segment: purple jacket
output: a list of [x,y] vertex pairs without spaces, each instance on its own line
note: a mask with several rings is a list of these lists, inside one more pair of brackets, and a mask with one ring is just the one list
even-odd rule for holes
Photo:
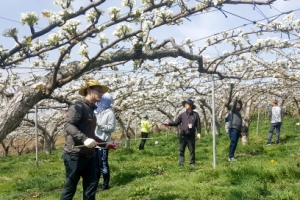
[[[186,111],[182,113],[181,113],[174,122],[171,122],[167,125],[172,126],[176,126],[181,125],[181,130],[180,134],[182,135],[191,136],[195,136],[195,131],[197,128],[197,133],[201,133],[201,126],[200,117],[198,113],[193,111],[189,113]],[[192,128],[190,128],[189,129],[188,124],[192,124]]]

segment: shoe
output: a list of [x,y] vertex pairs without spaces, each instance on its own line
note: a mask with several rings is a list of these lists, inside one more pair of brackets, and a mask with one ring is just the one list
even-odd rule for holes
[[268,146],[272,144],[270,143],[265,144]]
[[237,160],[237,159],[233,157],[231,158],[228,157],[228,161],[231,162],[236,162]]
[[191,167],[195,167],[195,164],[190,164]]

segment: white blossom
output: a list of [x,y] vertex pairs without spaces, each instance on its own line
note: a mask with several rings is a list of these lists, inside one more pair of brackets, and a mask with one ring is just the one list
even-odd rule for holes
[[152,27],[153,29],[153,22],[149,20],[145,20],[142,25],[142,30],[146,32],[147,31],[149,31]]
[[132,7],[136,4],[136,0],[122,0],[122,6],[124,7],[128,6],[126,7]]
[[89,48],[86,44],[82,44],[84,45],[81,45],[79,51],[79,55],[86,56],[89,52]]
[[104,11],[100,10],[102,9],[96,8],[96,11],[94,7],[94,9],[90,9],[87,13],[85,17],[86,17],[86,21],[89,22],[94,22],[95,19],[104,13]]
[[108,44],[109,43],[109,39],[108,36],[102,33],[99,35],[99,40],[100,44],[104,44],[104,43]]
[[130,33],[131,33],[132,29],[130,25],[129,24],[121,23],[122,24],[118,24],[116,27],[116,29],[113,33],[113,35],[114,35],[120,38],[125,36]]
[[155,24],[159,24],[165,21],[168,22],[170,21],[173,15],[173,11],[169,9],[165,8],[157,8],[159,9],[154,9],[153,11],[155,19]]
[[108,8],[108,14],[110,18],[110,19],[115,20],[120,18],[121,13],[121,9],[116,7],[112,7]]
[[50,24],[56,23],[60,23],[63,22],[62,16],[52,11],[46,10],[45,9],[42,13],[42,17],[50,19],[49,20]]
[[63,38],[61,34],[57,33],[53,33],[51,34],[47,37],[46,42],[50,45],[54,46],[58,44],[59,44],[59,43]]
[[291,24],[295,16],[294,13],[289,13],[291,14],[287,14],[283,19],[284,23],[289,24]]
[[24,26],[25,24],[30,26],[37,25],[38,23],[39,18],[38,17],[36,13],[35,12],[32,12],[28,13],[21,13],[21,22]]
[[64,4],[68,2],[72,2],[75,0],[54,0],[53,4],[56,5],[60,5]]

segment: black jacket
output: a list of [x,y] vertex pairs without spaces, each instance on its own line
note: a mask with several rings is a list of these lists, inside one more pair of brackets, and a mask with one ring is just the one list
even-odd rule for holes
[[81,99],[77,101],[76,100],[75,104],[70,106],[66,117],[65,122],[64,129],[66,133],[66,143],[64,147],[64,152],[73,155],[80,155],[88,157],[92,157],[94,153],[94,148],[89,148],[85,147],[77,148],[73,146],[82,145],[87,138],[92,138],[99,142],[104,142],[95,136],[96,118],[94,111],[96,108],[96,106],[85,99]]
[[[174,122],[170,122],[169,125],[170,126],[177,126],[181,124],[181,130],[180,134],[188,136],[195,136],[195,131],[197,128],[197,132],[200,133],[201,133],[201,126],[200,117],[198,113],[193,111],[189,113],[190,112],[184,111],[186,112],[181,113]],[[189,128],[188,125],[190,123],[192,124],[192,128]]]

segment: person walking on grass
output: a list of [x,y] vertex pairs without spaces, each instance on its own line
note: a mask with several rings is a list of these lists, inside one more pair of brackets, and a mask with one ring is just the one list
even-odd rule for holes
[[[106,142],[110,142],[111,140],[111,135],[114,130],[115,130],[116,124],[116,118],[113,110],[111,105],[113,101],[112,97],[109,93],[105,93],[102,97],[101,101],[97,103],[96,102],[97,107],[96,114],[97,119],[96,134],[97,137]],[[103,175],[103,180],[102,187],[101,191],[107,190],[109,189],[110,175],[110,169],[108,161],[109,149],[100,147],[96,147],[95,149],[96,163],[96,173],[98,181],[98,185],[100,180],[101,174]]]
[[180,114],[175,121],[175,122],[164,123],[163,125],[168,126],[176,126],[181,125],[181,130],[179,140],[179,164],[180,166],[184,166],[184,155],[186,146],[189,146],[188,147],[190,154],[190,163],[189,161],[190,166],[194,166],[195,164],[195,133],[197,129],[197,137],[199,141],[201,137],[201,126],[200,117],[198,113],[194,111],[196,107],[191,99],[187,100],[182,102],[183,107],[187,110],[186,111]]
[[150,130],[152,126],[149,121],[149,119],[148,115],[145,115],[141,121],[141,132],[142,138],[141,142],[139,146],[139,150],[144,150],[144,146],[148,137]]
[[228,161],[232,162],[233,161],[237,161],[234,155],[241,133],[242,127],[242,118],[240,112],[240,111],[242,108],[242,101],[237,99],[239,98],[237,97],[236,97],[233,103],[231,111],[230,112],[228,116],[227,114],[228,128],[228,132],[230,139],[229,154]]
[[[100,84],[97,80],[88,80],[84,87],[79,90],[79,94],[85,97],[76,101],[75,104],[70,106],[66,115],[64,129],[66,133],[66,142],[63,150],[64,152],[62,157],[64,162],[66,173],[66,183],[61,195],[61,200],[69,200],[73,199],[80,177],[82,177],[83,193],[83,200],[95,200],[97,187],[96,168],[95,170],[96,162],[94,154],[94,149],[96,145],[96,142],[105,142],[99,139],[95,136],[96,118],[94,111],[96,108],[95,103],[101,100],[103,93],[107,92],[109,88]],[[76,147],[76,146],[85,145],[82,147]]]
[[274,99],[276,100],[272,100],[271,103],[272,106],[269,107],[269,111],[268,116],[271,117],[271,122],[268,139],[267,144],[267,145],[271,145],[272,138],[274,130],[275,128],[276,130],[276,137],[275,144],[278,144],[280,139],[280,131],[282,123],[282,115],[286,115],[286,111],[280,107],[278,105],[278,100]]

